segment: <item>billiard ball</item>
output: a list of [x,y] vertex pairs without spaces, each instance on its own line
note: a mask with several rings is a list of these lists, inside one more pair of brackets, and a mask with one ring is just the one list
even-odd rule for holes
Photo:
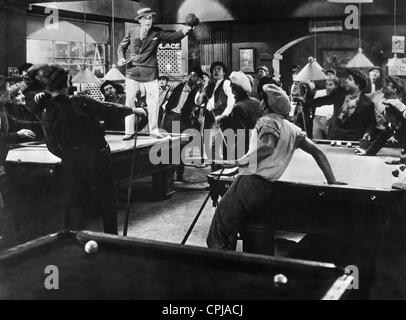
[[337,141],[336,145],[339,146],[343,145],[342,144],[342,142],[341,141]]
[[401,154],[404,155],[406,154],[406,150],[405,149],[401,149]]
[[274,284],[277,285],[282,285],[287,283],[288,282],[288,278],[284,275],[282,274],[278,274],[274,276]]
[[89,240],[85,245],[85,249],[84,247],[85,252],[89,254],[93,254],[97,252],[98,248],[98,245],[96,241],[92,240]]
[[406,170],[406,165],[401,165],[399,168],[401,172],[402,170],[402,172]]
[[352,143],[350,142],[348,142],[347,145],[348,148],[351,148],[352,147]]
[[335,146],[336,145],[336,141],[331,141],[330,145],[331,143],[331,146]]
[[392,175],[395,177],[399,177],[399,170],[394,170],[393,172],[392,170]]

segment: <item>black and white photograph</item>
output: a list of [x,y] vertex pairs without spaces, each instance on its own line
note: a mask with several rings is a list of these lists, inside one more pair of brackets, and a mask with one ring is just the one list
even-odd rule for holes
[[151,301],[148,319],[260,319],[254,316],[252,301],[299,300],[406,300],[406,58],[404,50],[406,31],[406,0],[92,0],[82,1],[0,0],[0,300],[125,300],[140,302]]

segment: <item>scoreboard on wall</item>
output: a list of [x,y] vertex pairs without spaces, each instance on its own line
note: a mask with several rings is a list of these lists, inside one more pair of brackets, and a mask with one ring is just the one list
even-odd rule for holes
[[158,60],[159,74],[175,75],[179,76],[184,74],[182,50],[182,44],[180,40],[179,42],[175,43],[163,43],[159,44],[157,55]]
[[[159,45],[157,54],[159,73],[161,75],[165,75],[169,76],[172,80],[182,80],[184,76],[188,73],[188,43],[187,36],[180,41],[172,43],[162,43]],[[159,27],[165,30],[172,30],[174,31],[184,27],[185,26],[179,25],[159,25]]]

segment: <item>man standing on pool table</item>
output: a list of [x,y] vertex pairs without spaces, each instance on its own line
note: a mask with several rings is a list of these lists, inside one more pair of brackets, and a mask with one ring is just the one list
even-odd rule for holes
[[228,161],[223,164],[228,167],[240,167],[240,175],[223,197],[216,210],[207,239],[207,244],[209,248],[236,250],[237,235],[245,218],[250,215],[272,215],[272,194],[275,187],[273,183],[282,176],[292,158],[295,149],[299,148],[312,155],[318,165],[323,172],[329,184],[343,184],[336,181],[327,158],[323,152],[312,142],[300,128],[285,119],[288,115],[291,107],[288,96],[281,88],[273,84],[263,86],[264,91],[260,98],[263,117],[259,119],[254,130],[253,130],[248,153],[237,161]]
[[68,73],[61,66],[54,66],[45,66],[38,71],[37,78],[45,87],[46,95],[38,102],[44,110],[42,117],[42,122],[49,151],[61,158],[64,175],[64,184],[67,188],[68,201],[65,216],[66,227],[75,230],[82,228],[84,219],[92,203],[96,206],[103,218],[104,232],[117,235],[117,220],[114,183],[112,175],[110,149],[105,138],[105,133],[99,121],[108,118],[122,118],[136,112],[140,115],[145,115],[145,111],[139,108],[134,111],[130,108],[117,104],[100,102],[87,96],[68,96]]
[[[145,87],[148,112],[148,120],[150,133],[158,137],[162,136],[159,131],[158,125],[159,111],[159,98],[158,69],[157,52],[159,43],[167,43],[179,41],[183,38],[192,30],[192,26],[185,26],[182,30],[174,32],[170,31],[166,31],[152,26],[152,21],[153,17],[156,13],[149,8],[143,8],[138,10],[136,19],[141,24],[128,31],[120,44],[118,48],[119,65],[123,65],[127,62],[126,85],[126,106],[135,109],[136,94],[139,90],[141,85]],[[134,133],[135,121],[134,115],[125,118],[125,140],[131,139]],[[128,48],[130,51],[130,57],[129,61],[124,58]]]

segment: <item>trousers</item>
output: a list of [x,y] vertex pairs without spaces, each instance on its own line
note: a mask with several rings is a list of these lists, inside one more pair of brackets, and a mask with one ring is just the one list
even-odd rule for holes
[[[137,98],[137,93],[141,91],[141,90],[145,90],[147,107],[148,109],[148,121],[149,129],[150,133],[157,134],[159,133],[158,121],[159,119],[159,85],[157,80],[146,82],[139,82],[132,79],[126,78],[126,106],[134,109]],[[135,115],[131,115],[125,118],[125,135],[133,134],[135,130]]]
[[206,242],[209,248],[232,250],[236,251],[237,238],[237,234],[241,229],[246,219],[252,217],[257,216],[268,215],[272,204],[272,195],[274,187],[272,183],[257,175],[242,175],[235,180],[219,203],[214,215]]

